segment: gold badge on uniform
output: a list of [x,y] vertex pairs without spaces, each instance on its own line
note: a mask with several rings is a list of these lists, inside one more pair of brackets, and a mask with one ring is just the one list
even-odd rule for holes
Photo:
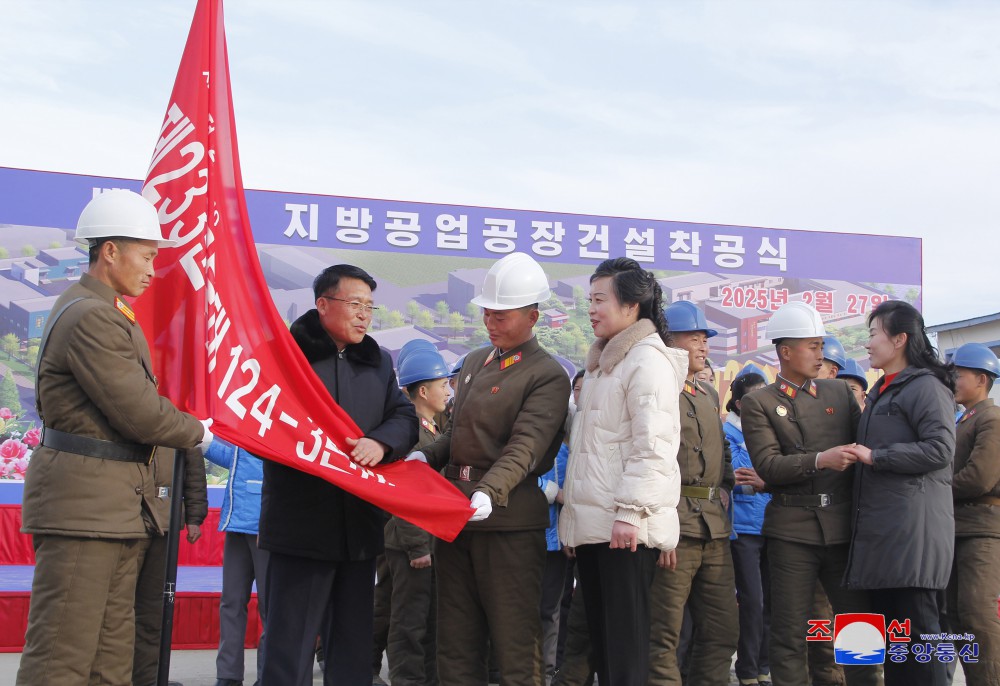
[[787,408],[783,405],[778,405],[775,410],[776,414],[781,417],[785,417],[787,414]]
[[134,312],[127,303],[117,296],[115,299],[115,307],[133,324],[135,323],[136,319]]

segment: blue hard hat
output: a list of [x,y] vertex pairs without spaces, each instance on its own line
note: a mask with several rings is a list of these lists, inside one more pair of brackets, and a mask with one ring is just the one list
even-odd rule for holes
[[763,370],[752,362],[750,362],[734,377],[734,381],[749,374],[757,374],[766,380],[766,376]]
[[413,339],[404,344],[401,348],[397,356],[396,363],[397,369],[401,369],[404,360],[413,352],[419,350],[424,350],[437,352],[437,348],[435,344],[428,340],[424,339]]
[[952,363],[956,366],[985,372],[995,377],[1000,376],[1000,361],[990,348],[980,343],[966,343],[958,348],[952,359]]
[[823,336],[823,351],[824,359],[831,361],[841,369],[845,368],[847,364],[847,357],[846,352],[842,344],[835,336]]
[[709,328],[705,315],[700,308],[688,301],[678,301],[665,308],[664,312],[669,331],[674,332],[684,332],[705,331],[708,337],[713,337],[719,334],[716,330]]
[[422,349],[410,351],[398,368],[399,384],[404,387],[416,382],[445,378],[449,376],[450,370],[438,350],[428,350]]
[[858,362],[852,358],[846,358],[846,363],[837,374],[837,379],[842,379],[851,378],[859,381],[866,392],[868,390],[869,384],[864,371]]
[[466,353],[456,360],[450,372],[449,377],[453,377],[459,374],[461,370],[468,353]]

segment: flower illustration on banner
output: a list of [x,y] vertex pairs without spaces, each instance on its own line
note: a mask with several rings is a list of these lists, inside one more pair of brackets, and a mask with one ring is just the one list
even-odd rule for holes
[[25,432],[22,441],[28,447],[33,449],[39,445],[41,438],[41,430],[38,428],[32,428]]
[[0,407],[0,480],[23,480],[29,463],[32,450],[39,445],[41,438],[41,429],[33,426],[25,430],[20,421],[17,413],[6,407]]

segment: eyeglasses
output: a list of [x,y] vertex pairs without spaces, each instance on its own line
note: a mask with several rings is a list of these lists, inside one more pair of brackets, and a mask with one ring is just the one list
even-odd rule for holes
[[380,306],[367,304],[357,301],[351,301],[331,296],[321,295],[320,298],[344,303],[350,308],[352,312],[357,313],[365,312],[366,314],[371,315],[374,310],[378,310]]

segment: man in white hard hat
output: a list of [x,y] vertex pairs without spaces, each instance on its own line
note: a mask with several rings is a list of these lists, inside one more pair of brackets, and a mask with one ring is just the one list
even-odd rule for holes
[[471,301],[483,308],[483,318],[493,347],[470,351],[460,371],[452,422],[441,438],[411,456],[435,466],[467,496],[476,510],[469,524],[452,543],[439,542],[436,551],[438,583],[438,667],[441,686],[486,686],[490,643],[505,686],[542,686],[540,600],[546,551],[545,530],[549,523],[548,502],[536,479],[551,468],[562,439],[570,387],[568,374],[539,344],[532,333],[539,316],[538,304],[550,297],[547,279],[540,265],[527,255],[515,252],[496,262],[488,272],[481,295]]
[[[870,612],[867,593],[844,588],[841,584],[848,557],[851,525],[854,458],[846,449],[854,443],[861,411],[846,382],[836,379],[816,379],[822,368],[825,330],[820,314],[807,303],[790,302],[776,310],[767,324],[767,333],[775,344],[780,370],[775,382],[742,398],[740,417],[749,454],[758,475],[771,487],[772,499],[765,511],[762,533],[766,538],[772,588],[781,590],[781,600],[772,603],[769,654],[772,682],[777,686],[796,686],[809,683],[806,642],[832,640],[833,627],[828,618],[811,616],[817,581],[821,583],[836,613]],[[844,669],[848,685],[881,683],[875,666],[851,666]]]
[[151,204],[131,191],[115,190],[94,197],[80,216],[75,238],[89,243],[90,271],[56,300],[40,344],[36,389],[38,411],[44,426],[41,445],[35,450],[25,478],[22,531],[33,535],[36,558],[27,631],[17,681],[19,685],[131,684],[135,629],[133,610],[140,541],[165,527],[152,516],[156,493],[154,459],[157,446],[179,449],[207,447],[212,437],[205,422],[179,410],[158,394],[147,343],[124,296],[138,296],[150,285],[157,248],[174,244],[162,239],[157,213]]

